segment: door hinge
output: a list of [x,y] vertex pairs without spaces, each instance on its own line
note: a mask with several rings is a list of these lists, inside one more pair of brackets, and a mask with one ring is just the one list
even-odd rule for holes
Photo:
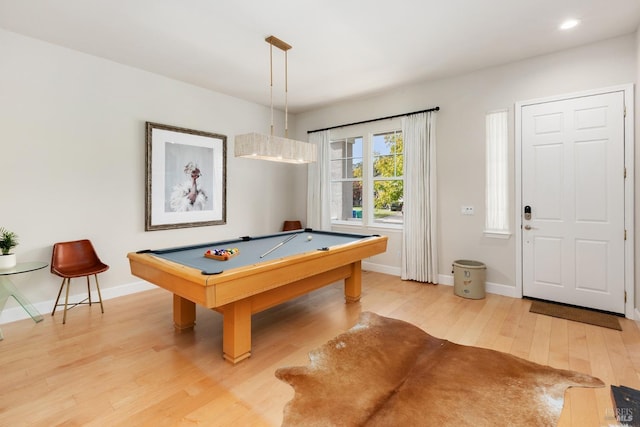
[[627,170],[625,166],[624,168],[624,179],[628,178],[627,177]]
[[626,105],[624,105],[624,108],[623,117],[627,118],[626,117],[627,113],[627,109]]
[[627,231],[625,228],[624,233],[624,239],[626,242],[627,238]]
[[627,300],[627,291],[624,291],[624,301],[626,304]]

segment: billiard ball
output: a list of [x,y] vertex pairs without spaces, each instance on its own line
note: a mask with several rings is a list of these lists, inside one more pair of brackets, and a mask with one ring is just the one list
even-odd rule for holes
[[308,235],[307,238],[308,241],[311,241],[313,237],[310,235]]

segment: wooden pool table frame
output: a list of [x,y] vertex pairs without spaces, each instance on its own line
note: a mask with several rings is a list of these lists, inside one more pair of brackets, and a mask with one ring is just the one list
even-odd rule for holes
[[176,329],[181,331],[194,328],[196,314],[195,303],[217,311],[223,315],[223,357],[234,364],[251,356],[251,315],[327,285],[344,279],[344,295],[347,303],[359,301],[361,294],[361,260],[386,251],[387,236],[370,236],[350,243],[330,247],[329,250],[317,250],[228,270],[219,274],[205,275],[200,270],[154,256],[149,253],[128,253],[132,274],[173,293],[173,316]]

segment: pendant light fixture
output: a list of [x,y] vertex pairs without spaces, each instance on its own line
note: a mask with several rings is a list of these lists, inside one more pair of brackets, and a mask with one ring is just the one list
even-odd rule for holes
[[[288,69],[287,52],[292,46],[273,36],[269,36],[265,40],[270,46],[270,91],[271,117],[270,134],[252,133],[235,136],[234,141],[235,156],[288,163],[300,164],[314,162],[316,158],[316,148],[314,144],[288,139]],[[274,136],[273,110],[273,50],[274,46],[284,51],[285,59],[285,130],[284,137]]]

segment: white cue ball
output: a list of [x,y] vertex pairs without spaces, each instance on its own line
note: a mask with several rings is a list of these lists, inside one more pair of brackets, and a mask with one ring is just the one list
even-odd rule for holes
[[307,238],[308,241],[311,241],[313,237],[310,235],[308,235]]

